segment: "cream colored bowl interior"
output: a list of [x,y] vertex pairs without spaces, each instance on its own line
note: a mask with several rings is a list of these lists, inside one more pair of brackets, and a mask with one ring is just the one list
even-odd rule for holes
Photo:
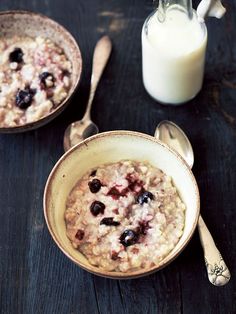
[[[54,239],[58,245],[67,256],[84,268],[92,272],[106,276],[119,278],[130,276],[130,273],[101,272],[97,267],[91,266],[83,255],[73,248],[66,235],[64,218],[64,214],[66,203],[66,199],[71,190],[80,177],[91,168],[97,167],[104,163],[114,162],[125,159],[129,159],[149,162],[154,166],[159,168],[172,177],[182,199],[186,205],[186,221],[183,235],[173,251],[163,260],[159,266],[152,269],[153,270],[159,269],[172,260],[180,252],[190,239],[196,226],[199,214],[199,194],[197,185],[191,171],[182,158],[153,137],[139,133],[126,131],[114,131],[112,132],[102,133],[93,137],[78,145],[64,155],[62,157],[55,166],[50,175],[45,189],[44,202],[45,217],[50,231]],[[135,276],[143,275],[143,270],[131,274]]]

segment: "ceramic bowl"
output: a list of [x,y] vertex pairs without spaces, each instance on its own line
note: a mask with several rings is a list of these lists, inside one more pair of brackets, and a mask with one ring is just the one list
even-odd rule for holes
[[[121,279],[128,279],[143,276],[149,274],[162,268],[171,262],[185,247],[192,236],[198,222],[200,204],[198,187],[194,177],[190,169],[182,157],[160,141],[151,136],[145,134],[129,131],[112,131],[99,134],[89,138],[74,147],[61,157],[54,167],[47,181],[44,193],[44,213],[47,225],[52,237],[60,249],[74,262],[84,269],[92,273],[105,277]],[[116,162],[124,159],[142,161],[147,161],[154,166],[159,168],[172,177],[173,181],[177,188],[180,195],[186,206],[186,217],[184,231],[182,236],[175,248],[161,261],[159,265],[147,270],[142,269],[137,271],[124,273],[120,272],[105,271],[95,266],[92,266],[85,257],[77,250],[73,248],[71,243],[66,235],[66,228],[64,220],[64,215],[66,204],[66,198],[75,184],[87,171],[100,165],[106,163]]]
[[0,12],[0,20],[1,30],[0,37],[11,37],[15,35],[22,36],[29,36],[31,37],[42,36],[50,39],[64,50],[65,54],[72,64],[71,85],[69,92],[66,98],[56,109],[46,116],[39,119],[39,120],[19,126],[13,127],[0,127],[0,132],[5,133],[12,133],[21,132],[37,128],[49,122],[61,113],[65,108],[78,86],[82,69],[82,60],[80,50],[75,40],[69,32],[62,26],[48,17],[35,13],[27,11],[6,11],[4,12]]

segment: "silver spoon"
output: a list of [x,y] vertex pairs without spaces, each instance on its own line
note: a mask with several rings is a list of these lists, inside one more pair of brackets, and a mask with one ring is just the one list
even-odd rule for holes
[[[231,276],[229,270],[224,261],[219,251],[216,246],[214,241],[203,219],[200,214],[198,222],[198,229],[200,237],[201,244],[204,252],[204,256],[208,275],[209,281],[216,286],[222,286],[228,283]],[[155,131],[155,137],[160,139],[163,142],[168,145],[179,153],[186,161],[190,168],[192,168],[194,161],[194,155],[192,147],[190,142],[185,134],[182,129],[177,126],[177,125],[170,121],[164,120],[159,123]]]
[[90,89],[90,93],[86,111],[82,119],[82,120],[77,121],[70,124],[65,131],[63,144],[65,152],[78,143],[82,141],[86,138],[95,134],[99,132],[97,125],[91,121],[90,113],[91,109],[92,101],[93,101],[97,86],[110,55],[112,49],[112,45],[111,41],[108,36],[103,36],[97,43],[95,47],[93,58],[92,72]]

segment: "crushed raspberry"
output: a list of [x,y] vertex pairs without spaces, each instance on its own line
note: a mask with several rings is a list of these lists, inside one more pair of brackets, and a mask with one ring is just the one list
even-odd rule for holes
[[135,247],[131,249],[131,252],[135,254],[138,254],[139,253],[139,249]]
[[84,238],[84,231],[80,229],[79,228],[75,236],[76,239],[81,240]]
[[113,260],[117,260],[119,258],[118,255],[119,253],[115,251],[112,251],[111,256],[112,261]]
[[120,197],[127,197],[127,192],[128,194],[129,190],[128,188],[124,188],[123,190],[119,191],[116,186],[113,186],[109,191],[107,194],[108,195],[112,197],[112,198],[116,200]]

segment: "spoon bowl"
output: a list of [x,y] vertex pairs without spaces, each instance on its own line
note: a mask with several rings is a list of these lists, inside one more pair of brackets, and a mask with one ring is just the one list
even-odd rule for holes
[[194,163],[194,155],[192,147],[190,142],[188,138],[181,128],[171,121],[163,120],[158,125],[155,132],[155,137],[158,137],[162,142],[166,143],[171,147],[175,149],[186,161],[188,165],[192,168]]
[[66,128],[64,136],[64,150],[66,151],[77,144],[78,143],[89,137],[98,133],[99,131],[97,125],[90,120],[82,120],[71,123],[67,128]]

